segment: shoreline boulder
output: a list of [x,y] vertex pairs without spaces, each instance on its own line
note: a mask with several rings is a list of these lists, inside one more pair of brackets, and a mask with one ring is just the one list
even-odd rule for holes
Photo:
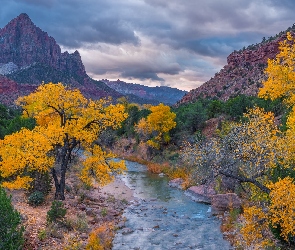
[[212,206],[211,210],[213,215],[215,215],[220,214],[233,209],[241,209],[242,202],[238,195],[234,193],[228,193],[224,194],[219,194],[212,196],[211,204]]
[[193,201],[209,204],[211,204],[211,200],[214,195],[216,195],[216,191],[214,189],[211,185],[200,185],[198,186],[193,186],[189,188],[185,191],[185,195],[189,196]]

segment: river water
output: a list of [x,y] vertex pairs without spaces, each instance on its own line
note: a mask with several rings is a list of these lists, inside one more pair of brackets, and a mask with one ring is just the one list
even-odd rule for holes
[[230,249],[230,244],[223,239],[219,228],[221,222],[210,214],[211,208],[209,205],[195,202],[185,195],[183,191],[168,186],[168,179],[155,174],[152,174],[147,171],[145,166],[137,163],[126,161],[128,171],[122,178],[127,186],[134,190],[134,199],[131,204],[125,211],[123,215],[126,219],[125,226],[121,229],[117,231],[113,244],[113,250],[128,250],[133,249],[142,250],[183,249],[226,250]]

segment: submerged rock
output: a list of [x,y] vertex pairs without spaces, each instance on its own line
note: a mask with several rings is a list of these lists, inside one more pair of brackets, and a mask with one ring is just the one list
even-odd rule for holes
[[179,188],[177,189],[182,189],[183,179],[181,178],[175,178],[177,179],[170,180],[168,184],[170,187]]

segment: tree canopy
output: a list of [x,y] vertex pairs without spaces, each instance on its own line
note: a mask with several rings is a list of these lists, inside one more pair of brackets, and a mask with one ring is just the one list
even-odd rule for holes
[[32,130],[23,129],[19,132],[5,137],[0,143],[0,154],[1,158],[0,167],[1,176],[6,180],[2,185],[12,188],[27,188],[32,180],[31,175],[32,171],[50,171],[54,180],[56,190],[55,195],[55,199],[64,199],[65,175],[75,150],[83,149],[84,159],[83,163],[84,167],[81,173],[81,179],[91,185],[91,178],[95,178],[99,183],[104,184],[112,179],[112,173],[120,172],[125,166],[123,162],[115,162],[110,159],[115,156],[111,153],[107,153],[95,142],[103,131],[109,128],[117,129],[127,117],[123,105],[119,104],[115,105],[111,104],[110,100],[102,99],[95,101],[86,99],[79,90],[70,88],[61,84],[48,83],[40,85],[37,90],[27,96],[21,97],[17,100],[17,104],[23,108],[23,113],[25,117],[31,117],[36,119],[37,126]]
[[170,107],[165,105],[161,103],[160,105],[150,107],[151,112],[147,117],[140,120],[136,126],[136,131],[142,135],[146,136],[152,136],[147,142],[148,145],[155,148],[160,148],[161,145],[170,141],[170,136],[168,132],[176,126],[175,117],[176,119],[176,114],[170,111]]

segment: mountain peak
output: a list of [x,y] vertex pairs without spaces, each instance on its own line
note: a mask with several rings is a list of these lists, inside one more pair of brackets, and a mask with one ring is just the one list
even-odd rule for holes
[[[23,13],[20,14],[20,15],[13,19],[10,23],[13,23],[11,24],[16,23],[21,25],[19,26],[35,26],[34,24],[28,15],[29,14]],[[9,27],[9,24],[8,25]]]
[[29,15],[25,13],[21,13],[18,17],[15,18],[18,19],[27,19],[31,20],[29,16],[27,16]]
[[2,29],[0,29],[0,64],[14,63],[19,68],[32,66],[37,63],[51,67],[57,70],[66,71],[71,71],[75,70],[76,73],[83,78],[86,77],[85,69],[78,51],[72,54],[66,53],[61,53],[60,47],[56,42],[54,38],[49,36],[48,34],[35,25],[26,13],[22,13],[12,20]]

